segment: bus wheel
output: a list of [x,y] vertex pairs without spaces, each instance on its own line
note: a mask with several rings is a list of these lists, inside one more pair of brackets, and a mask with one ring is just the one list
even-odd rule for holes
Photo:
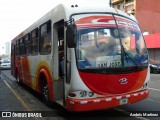
[[42,85],[42,95],[43,101],[46,103],[44,104],[50,105],[49,95],[48,84],[45,82],[43,82]]

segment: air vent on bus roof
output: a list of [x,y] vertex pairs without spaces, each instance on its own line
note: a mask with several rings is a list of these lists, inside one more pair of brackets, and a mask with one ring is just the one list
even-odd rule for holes
[[71,5],[72,9],[74,7],[78,7],[77,3],[76,5]]

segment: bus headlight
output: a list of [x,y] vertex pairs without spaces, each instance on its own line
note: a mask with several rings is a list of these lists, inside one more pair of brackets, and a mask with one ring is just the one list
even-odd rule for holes
[[76,98],[78,99],[81,98],[79,99],[86,98],[93,98],[97,97],[97,94],[94,93],[90,91],[73,91],[69,93],[68,96],[68,97],[72,98]]
[[93,92],[89,92],[88,95],[90,97],[91,97],[95,94]]
[[86,97],[87,96],[87,92],[86,91],[82,91],[79,93],[80,97]]
[[76,97],[76,94],[74,93],[69,93],[69,95],[68,93],[69,97]]

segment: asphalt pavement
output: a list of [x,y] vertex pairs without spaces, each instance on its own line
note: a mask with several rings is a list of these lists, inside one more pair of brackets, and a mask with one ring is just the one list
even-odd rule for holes
[[[25,112],[26,110],[25,108],[18,99],[17,94],[13,92],[15,91],[13,89],[15,88],[10,87],[10,85],[5,81],[1,75],[0,73],[0,120],[22,120],[22,118],[20,117],[12,117],[12,118],[10,117],[12,113],[16,112],[17,111]],[[23,118],[23,120],[28,120],[28,118]],[[32,120],[32,118],[30,119]]]
[[6,111],[25,111],[24,107],[19,102],[16,97],[12,92],[9,87],[5,84],[5,80],[4,82],[2,78],[0,78],[0,107],[1,105],[0,110],[3,111],[1,110]]

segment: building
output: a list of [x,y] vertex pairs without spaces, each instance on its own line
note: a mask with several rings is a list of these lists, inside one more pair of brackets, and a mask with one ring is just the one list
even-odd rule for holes
[[152,60],[157,62],[160,63],[160,33],[156,34],[154,34],[144,35],[145,40],[147,48],[148,48],[149,56],[151,60],[152,58]]
[[142,30],[142,32],[148,32],[150,34],[160,33],[160,10],[159,8],[160,4],[160,0],[112,0],[112,6],[117,9],[121,10],[127,13],[130,13],[134,15],[138,21]]
[[135,14],[136,4],[136,0],[111,0],[112,2],[112,6],[115,8],[125,12],[130,13],[134,15]]
[[5,42],[5,56],[6,54],[9,58],[10,56],[10,47],[11,49],[10,44],[9,42]]

